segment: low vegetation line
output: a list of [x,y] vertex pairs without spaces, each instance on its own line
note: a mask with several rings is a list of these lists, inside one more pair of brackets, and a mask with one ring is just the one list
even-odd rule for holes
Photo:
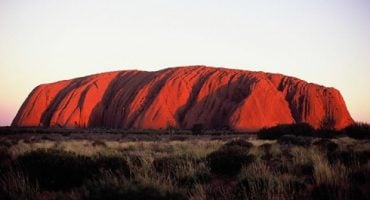
[[57,133],[52,130],[48,133],[16,133],[0,135],[0,199],[144,199],[303,199],[369,199],[370,181],[370,141],[366,135],[367,127],[363,125],[346,129],[346,134],[327,129],[327,136],[317,136],[318,132],[305,125],[296,125],[292,128],[281,124],[280,126],[262,130],[257,135],[239,134],[215,134],[202,130],[197,135],[183,134],[99,133]]

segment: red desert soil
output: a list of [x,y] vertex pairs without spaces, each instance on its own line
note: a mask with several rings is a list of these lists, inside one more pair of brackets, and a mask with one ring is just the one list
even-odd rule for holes
[[201,123],[207,128],[218,128],[227,126],[237,130],[256,130],[281,124],[287,124],[305,122],[317,128],[326,123],[340,130],[353,122],[342,97],[338,90],[306,82],[295,78],[277,74],[201,66],[170,68],[153,72],[132,70],[103,73],[54,83],[40,85],[33,90],[21,107],[12,123],[13,126],[76,127],[140,128],[147,129],[154,129],[165,128],[170,125],[180,128],[191,128],[194,124]]

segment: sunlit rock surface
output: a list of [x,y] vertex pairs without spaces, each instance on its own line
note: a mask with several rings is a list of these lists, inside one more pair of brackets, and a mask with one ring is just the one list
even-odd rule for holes
[[207,128],[217,128],[228,127],[238,130],[250,131],[282,124],[305,122],[317,128],[328,126],[338,129],[344,128],[353,122],[342,97],[338,90],[306,82],[295,78],[277,74],[201,66],[190,66],[173,68],[152,72],[134,70],[110,72],[47,84],[43,84],[35,88],[24,102],[13,121],[12,126],[75,127],[139,128],[144,129],[157,129],[172,126],[180,128],[190,128],[195,124],[202,124]]

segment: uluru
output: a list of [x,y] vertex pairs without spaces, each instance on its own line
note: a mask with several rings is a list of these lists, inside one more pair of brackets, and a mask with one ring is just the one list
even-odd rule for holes
[[50,127],[91,128],[95,127],[137,129],[162,129],[170,126],[185,129],[191,128],[195,124],[200,124],[209,129],[218,129],[224,127],[229,127],[235,130],[248,131],[284,124],[307,123],[316,128],[327,126],[337,129],[342,129],[354,122],[340,93],[336,88],[322,86],[291,77],[279,74],[202,66],[186,66],[169,68],[154,72],[133,70],[117,71],[98,74],[67,80],[37,86],[29,95],[22,105],[13,121],[11,126],[22,127],[31,126]]

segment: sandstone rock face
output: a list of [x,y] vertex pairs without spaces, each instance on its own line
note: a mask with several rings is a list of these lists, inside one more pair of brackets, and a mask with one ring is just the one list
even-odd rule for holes
[[250,131],[282,124],[306,122],[317,128],[324,126],[328,126],[338,129],[344,128],[353,122],[342,97],[338,90],[309,83],[292,77],[276,74],[200,66],[170,68],[155,72],[139,71],[134,70],[103,73],[39,86],[34,89],[23,104],[12,123],[13,126],[78,127],[138,128],[143,129],[157,129],[172,126],[180,128],[191,128],[194,124],[201,123],[207,128],[221,128],[226,126],[238,130]]

